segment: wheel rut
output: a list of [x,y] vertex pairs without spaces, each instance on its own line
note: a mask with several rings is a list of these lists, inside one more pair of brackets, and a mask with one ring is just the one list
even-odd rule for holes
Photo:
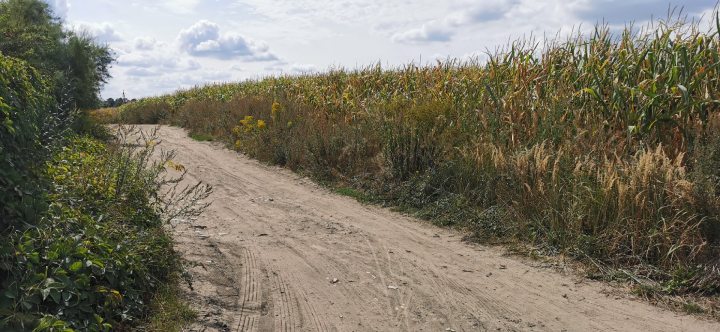
[[254,253],[247,248],[242,247],[239,253],[235,252],[231,253],[234,257],[239,258],[242,272],[239,280],[242,291],[241,296],[242,299],[239,304],[237,331],[256,331],[263,306],[265,305],[262,298],[262,293],[259,282],[259,276],[261,272],[257,259]]

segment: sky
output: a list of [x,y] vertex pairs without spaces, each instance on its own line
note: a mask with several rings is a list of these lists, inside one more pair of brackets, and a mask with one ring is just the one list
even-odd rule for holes
[[102,91],[103,98],[118,98],[124,93],[129,99],[158,95],[203,84],[261,78],[272,75],[320,72],[333,68],[359,68],[378,63],[390,67],[412,63],[425,64],[448,58],[466,59],[477,57],[519,38],[554,36],[591,29],[599,21],[618,28],[631,21],[640,26],[652,18],[665,18],[670,7],[681,7],[687,17],[709,21],[717,0],[408,0],[52,0],[46,0],[69,29],[89,32],[98,42],[108,44],[117,58],[111,69],[112,77]]

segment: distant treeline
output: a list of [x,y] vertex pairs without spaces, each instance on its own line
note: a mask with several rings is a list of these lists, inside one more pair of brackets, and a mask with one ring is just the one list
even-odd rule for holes
[[109,98],[104,101],[103,102],[101,106],[106,108],[119,107],[128,103],[134,102],[138,100],[136,99],[129,99],[122,97],[116,99],[110,98]]

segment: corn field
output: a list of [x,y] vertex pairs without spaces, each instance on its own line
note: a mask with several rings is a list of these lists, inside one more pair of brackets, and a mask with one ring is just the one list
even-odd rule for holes
[[468,229],[479,239],[521,242],[543,252],[566,254],[604,267],[631,268],[637,274],[673,287],[668,292],[717,292],[720,281],[720,73],[720,21],[716,18],[713,28],[676,18],[618,32],[600,25],[590,34],[577,34],[561,40],[520,40],[488,56],[488,60],[450,60],[430,66],[411,65],[387,69],[378,65],[356,70],[332,70],[321,74],[273,77],[260,80],[205,86],[144,100],[99,113],[107,121],[172,124],[184,127],[197,134],[207,134],[254,158],[285,166],[337,186],[351,187],[382,203],[399,206],[438,223]]

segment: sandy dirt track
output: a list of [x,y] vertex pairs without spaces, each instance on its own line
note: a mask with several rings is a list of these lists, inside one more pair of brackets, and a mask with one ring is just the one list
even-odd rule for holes
[[180,128],[164,127],[160,131],[163,148],[178,150],[176,161],[186,166],[191,180],[200,180],[214,186],[213,203],[203,216],[195,220],[180,222],[174,229],[178,251],[191,263],[192,287],[187,292],[193,307],[200,312],[198,321],[190,331],[720,331],[720,324],[666,311],[632,299],[610,295],[602,284],[560,274],[553,270],[506,255],[502,249],[464,243],[460,234],[379,207],[365,206],[349,198],[334,194],[289,171],[264,165],[213,143],[192,141]]

